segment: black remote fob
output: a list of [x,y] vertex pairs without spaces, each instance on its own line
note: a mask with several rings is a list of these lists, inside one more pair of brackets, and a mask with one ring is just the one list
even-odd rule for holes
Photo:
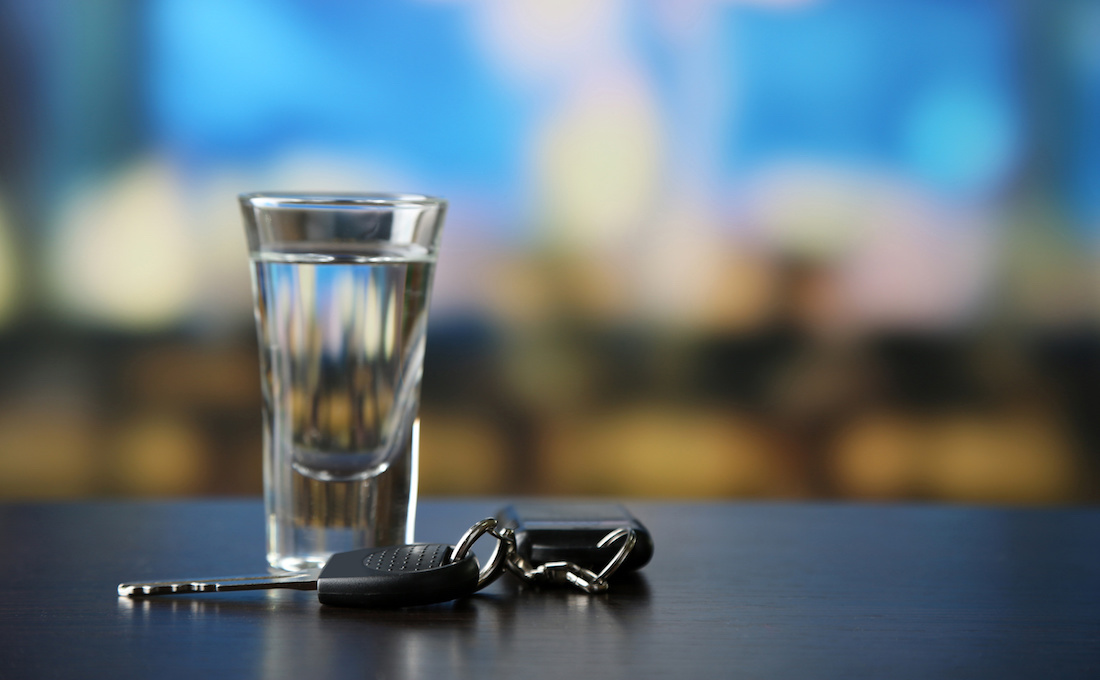
[[636,545],[620,568],[619,573],[640,569],[651,560],[654,548],[652,537],[646,528],[621,505],[612,503],[571,503],[530,501],[509,505],[498,512],[497,519],[502,527],[512,528],[515,533],[517,554],[536,565],[558,561],[568,561],[598,573],[617,553],[620,541],[601,548],[597,544],[609,533],[620,528],[632,528],[636,537]]

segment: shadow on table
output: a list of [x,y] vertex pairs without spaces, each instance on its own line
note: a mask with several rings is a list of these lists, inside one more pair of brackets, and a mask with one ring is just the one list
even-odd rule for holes
[[399,610],[375,610],[319,606],[312,593],[276,591],[172,597],[137,600],[119,599],[119,609],[131,612],[137,630],[169,624],[185,638],[190,634],[208,641],[215,632],[220,644],[233,644],[236,654],[250,655],[265,677],[312,677],[349,674],[370,670],[402,677],[457,670],[481,670],[519,663],[538,648],[598,647],[612,654],[629,647],[630,637],[650,621],[650,589],[644,575],[628,574],[618,577],[608,593],[591,595],[567,588],[533,588],[507,576],[482,593],[456,602]]

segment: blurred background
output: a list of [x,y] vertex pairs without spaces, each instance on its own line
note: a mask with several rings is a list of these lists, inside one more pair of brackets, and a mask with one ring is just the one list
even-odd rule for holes
[[0,499],[260,493],[259,380],[246,249],[235,195],[251,190],[395,190],[443,195],[452,201],[434,291],[422,407],[422,491],[434,494],[609,494],[652,497],[881,499],[1058,504],[1100,501],[1100,2],[1086,0],[67,0],[0,0]]

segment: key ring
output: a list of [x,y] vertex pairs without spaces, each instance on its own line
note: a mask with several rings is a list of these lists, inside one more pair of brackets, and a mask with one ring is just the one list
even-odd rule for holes
[[618,552],[596,577],[596,582],[601,583],[606,587],[607,580],[619,569],[629,556],[637,541],[637,535],[633,529],[621,528],[608,533],[598,542],[597,547],[603,548],[613,543],[620,538],[626,537]]
[[476,590],[480,590],[497,579],[503,571],[504,560],[507,556],[508,551],[505,547],[505,540],[500,534],[496,532],[497,520],[493,518],[486,518],[472,525],[462,536],[453,551],[451,557],[451,561],[457,561],[464,558],[477,540],[488,532],[497,539],[496,545],[486,565],[480,569]]

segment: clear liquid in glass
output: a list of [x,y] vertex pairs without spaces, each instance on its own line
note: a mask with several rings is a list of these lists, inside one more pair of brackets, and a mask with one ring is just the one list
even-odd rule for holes
[[277,569],[296,570],[322,566],[332,553],[363,547],[412,542],[416,489],[416,425],[433,260],[415,247],[378,249],[365,248],[335,252],[262,252],[252,256],[263,393],[265,504],[268,524],[268,563]]

